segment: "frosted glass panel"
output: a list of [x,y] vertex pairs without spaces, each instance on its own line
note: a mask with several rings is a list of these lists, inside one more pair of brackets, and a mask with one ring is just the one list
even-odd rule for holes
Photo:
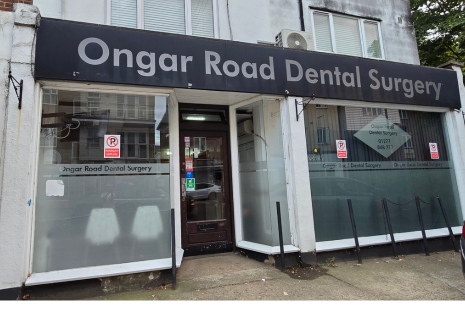
[[[35,219],[33,273],[93,266],[117,264],[171,257],[171,243],[170,212],[168,116],[166,98],[64,91],[58,91],[58,105],[43,105],[42,140],[40,148]],[[115,135],[120,140],[120,158],[104,158],[105,135]],[[57,141],[53,143],[44,143],[49,140]]]
[[[418,196],[422,201],[421,206],[426,229],[444,228],[446,225],[436,197],[441,197],[452,226],[460,226],[462,218],[453,165],[449,155],[449,148],[441,114],[391,109],[329,106],[323,110],[311,104],[305,111],[305,121],[310,178],[316,238],[317,242],[353,238],[351,224],[346,200],[351,198],[359,237],[363,237],[388,234],[387,225],[381,204],[382,197],[387,199],[392,225],[395,233],[419,231],[420,227],[414,197]],[[345,140],[347,148],[347,159],[338,158],[336,140]],[[318,128],[329,128],[329,144],[318,144]],[[432,159],[428,143],[437,143],[440,159]]]
[[212,38],[214,37],[213,6],[213,0],[191,0],[192,24],[192,34],[196,36],[207,37]]
[[258,102],[239,108],[236,112],[238,127],[239,157],[240,165],[239,169],[241,197],[241,206],[243,226],[243,237],[245,241],[274,246],[279,245],[279,238],[277,222],[276,201],[280,201],[283,229],[284,244],[291,244],[290,236],[289,215],[287,201],[283,147],[280,108],[278,101],[258,101]]
[[315,12],[313,15],[314,25],[315,29],[316,49],[319,51],[333,52],[331,37],[330,23],[329,14]]
[[144,0],[144,29],[148,30],[180,34],[185,34],[185,0]]
[[358,23],[357,19],[348,18],[339,16],[333,16],[334,29],[336,44],[336,49],[338,54],[341,54],[353,56],[357,56],[361,57],[362,53],[360,35]]
[[137,28],[137,0],[111,0],[111,24],[114,26],[126,27],[133,28]]

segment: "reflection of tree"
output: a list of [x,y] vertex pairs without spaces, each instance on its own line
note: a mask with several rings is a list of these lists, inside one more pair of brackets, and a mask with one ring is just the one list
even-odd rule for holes
[[377,58],[381,58],[381,53],[379,44],[379,40],[373,40],[371,44],[367,49],[368,55],[371,57]]

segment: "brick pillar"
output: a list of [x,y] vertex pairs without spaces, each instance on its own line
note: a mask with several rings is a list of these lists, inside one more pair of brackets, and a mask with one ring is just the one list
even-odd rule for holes
[[12,11],[13,9],[13,3],[19,3],[31,5],[33,4],[33,0],[0,0],[0,10],[7,11]]

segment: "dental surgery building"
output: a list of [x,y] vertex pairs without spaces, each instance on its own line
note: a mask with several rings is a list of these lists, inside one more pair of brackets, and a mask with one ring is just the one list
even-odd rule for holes
[[465,95],[460,64],[451,62],[440,68],[420,67],[409,2],[405,0],[299,0],[46,0],[20,1],[0,0],[0,189],[0,298],[20,298],[25,287],[170,269],[174,251],[178,268],[186,256],[243,250],[269,256],[280,253],[276,202],[280,202],[284,252],[297,256],[305,263],[316,263],[319,253],[355,248],[348,203],[350,198],[361,247],[390,244],[389,219],[396,243],[423,240],[417,208],[419,204],[427,239],[449,237],[438,196],[454,232],[458,235],[465,215],[465,133],[463,110]]

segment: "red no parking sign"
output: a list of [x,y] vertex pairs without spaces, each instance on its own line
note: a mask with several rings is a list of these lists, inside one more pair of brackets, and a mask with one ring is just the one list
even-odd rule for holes
[[347,158],[347,149],[346,140],[336,140],[337,154],[337,158]]
[[104,147],[104,158],[120,158],[120,135],[105,135],[104,138],[105,142]]

